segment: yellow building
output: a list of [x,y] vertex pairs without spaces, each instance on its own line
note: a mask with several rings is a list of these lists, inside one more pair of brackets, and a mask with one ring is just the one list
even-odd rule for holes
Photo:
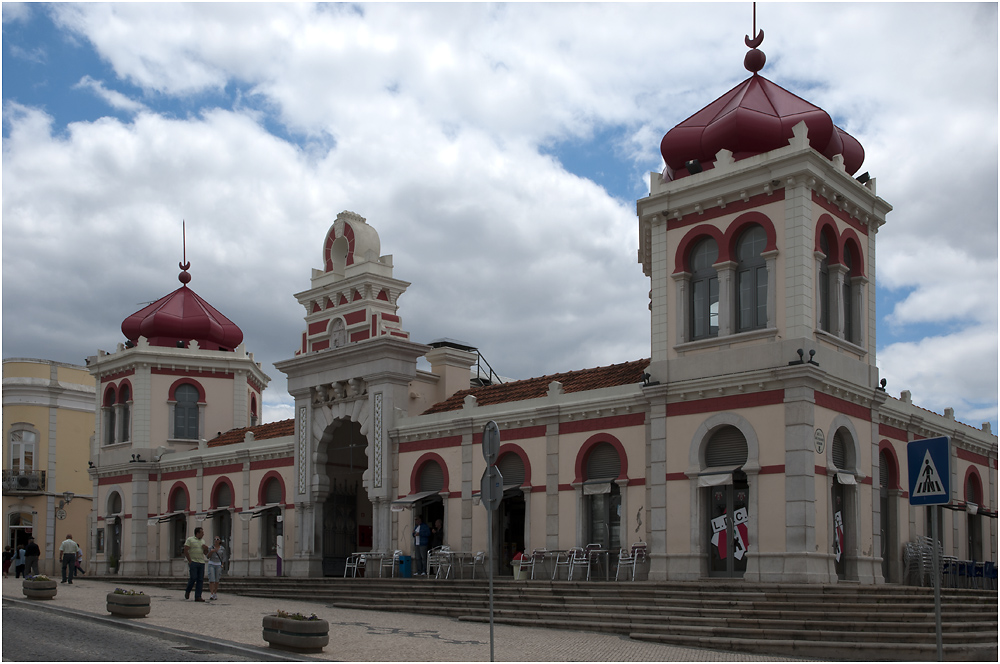
[[60,574],[56,551],[68,533],[82,546],[87,559],[86,534],[90,531],[91,482],[88,472],[91,439],[94,431],[94,380],[87,368],[48,360],[14,358],[4,360],[2,385],[4,448],[3,481],[4,546],[18,547],[33,536],[42,551],[38,566],[42,574]]

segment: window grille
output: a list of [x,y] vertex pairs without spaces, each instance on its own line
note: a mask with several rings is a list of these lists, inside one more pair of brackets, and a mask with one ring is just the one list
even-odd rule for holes
[[609,443],[603,442],[594,446],[588,456],[586,468],[587,472],[586,480],[607,479],[617,479],[621,471],[621,461],[617,450]]
[[496,464],[503,478],[503,484],[506,486],[521,486],[524,482],[525,470],[523,461],[519,455],[515,453],[509,452],[502,455]]
[[744,435],[738,428],[731,426],[726,426],[713,433],[705,449],[705,464],[707,468],[718,467],[730,468],[743,466],[748,461],[748,446]]
[[444,485],[444,477],[442,467],[435,461],[428,461],[422,467],[419,475],[418,490],[422,492],[425,491],[440,491]]

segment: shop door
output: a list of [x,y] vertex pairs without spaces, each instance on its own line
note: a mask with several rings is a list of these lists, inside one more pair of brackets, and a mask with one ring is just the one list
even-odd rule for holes
[[747,553],[750,545],[747,525],[749,518],[747,506],[748,489],[744,486],[729,484],[717,486],[708,487],[710,508],[709,513],[709,534],[710,540],[709,575],[716,577],[729,577],[742,578],[747,568]]
[[506,497],[502,500],[499,512],[500,535],[499,568],[499,575],[513,575],[513,569],[510,563],[516,553],[524,551],[525,502],[523,494],[518,490],[511,491],[512,495]]
[[212,515],[212,537],[217,536],[221,537],[226,553],[226,557],[224,565],[225,571],[229,572],[229,566],[232,555],[231,541],[232,521],[232,515],[228,510],[216,512]]

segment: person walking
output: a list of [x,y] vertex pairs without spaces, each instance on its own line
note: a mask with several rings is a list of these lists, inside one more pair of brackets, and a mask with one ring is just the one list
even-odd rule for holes
[[213,547],[209,550],[206,571],[209,584],[210,596],[209,600],[218,600],[217,592],[227,554],[220,536],[214,536]]
[[18,545],[17,552],[14,557],[15,575],[15,579],[24,576],[26,561],[25,547]]
[[82,548],[79,548],[77,554],[75,565],[76,573],[79,575],[85,575],[85,572],[83,568],[84,562],[84,557],[82,552]]
[[61,583],[65,583],[72,584],[75,573],[77,557],[80,547],[72,538],[72,534],[67,534],[65,539],[61,544],[59,548],[62,563],[61,565],[62,579]]
[[204,602],[202,595],[206,561],[206,556],[209,550],[203,539],[204,529],[197,526],[193,536],[187,538],[183,548],[183,554],[189,565],[189,577],[185,592],[185,600],[189,599],[193,587],[195,589],[195,602]]
[[24,575],[26,579],[39,574],[38,560],[41,554],[39,546],[35,542],[34,538],[29,538],[25,550],[25,566]]
[[415,516],[415,527],[413,532],[415,549],[414,555],[416,559],[416,575],[426,575],[427,571],[426,567],[427,563],[427,557],[430,534],[430,530],[428,526],[424,524],[420,516]]
[[5,548],[3,554],[3,578],[7,578],[9,574],[10,567],[12,563],[14,556],[11,546],[7,545]]

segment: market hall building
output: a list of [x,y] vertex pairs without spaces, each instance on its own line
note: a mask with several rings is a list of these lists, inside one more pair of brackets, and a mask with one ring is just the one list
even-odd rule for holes
[[[650,281],[650,357],[504,384],[472,379],[479,356],[470,345],[447,340],[421,345],[406,333],[398,303],[409,284],[394,277],[392,255],[382,255],[379,234],[360,214],[341,212],[321,242],[321,267],[312,270],[310,288],[295,295],[306,316],[294,357],[275,364],[287,376],[295,417],[278,423],[257,424],[263,391],[270,380],[246,350],[240,329],[188,287],[187,265],[182,265],[182,288],[128,318],[121,327],[128,341],[87,361],[97,383],[92,549],[97,565],[131,574],[187,574],[179,546],[198,523],[227,542],[233,575],[340,576],[350,552],[412,550],[413,516],[444,521],[445,545],[464,551],[486,550],[487,514],[479,503],[482,427],[492,419],[501,429],[500,467],[505,487],[493,538],[497,573],[508,573],[515,552],[599,544],[609,550],[647,542],[650,580],[687,580],[718,576],[757,582],[901,582],[904,543],[928,533],[931,508],[943,513],[943,552],[962,559],[997,560],[997,440],[986,423],[980,430],[916,406],[904,390],[897,399],[885,391],[876,366],[876,237],[892,207],[876,195],[876,179],[858,173],[865,154],[858,141],[834,125],[829,114],[761,76],[763,54],[752,48],[745,62],[752,76],[666,133],[661,143],[665,171],[650,174],[649,195],[637,201],[639,264]],[[951,437],[951,509],[909,506],[906,442],[944,435]],[[431,371],[417,370],[424,357]]]

